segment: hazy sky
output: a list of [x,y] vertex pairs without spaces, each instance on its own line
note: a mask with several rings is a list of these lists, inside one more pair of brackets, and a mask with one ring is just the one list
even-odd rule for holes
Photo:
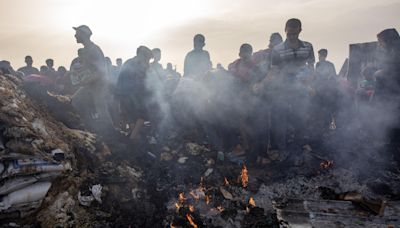
[[114,0],[110,1],[100,0],[0,0],[0,7],[3,11],[0,15],[0,59],[10,60],[15,69],[24,65],[24,55],[32,55],[36,67],[43,65],[46,58],[54,58],[56,67],[64,64],[67,68],[81,46],[75,42],[73,26],[88,25],[93,31],[92,40],[100,46],[105,54],[115,63],[115,58],[121,57],[125,60],[135,55],[136,48],[140,45],[145,45],[151,48],[162,48],[162,63],[172,62],[182,72],[183,58],[192,48],[192,38],[197,33],[203,33],[207,39],[205,49],[209,51],[214,65],[219,62],[226,66],[237,58],[239,46],[243,43],[251,43],[255,51],[266,48],[270,33],[279,32],[284,36],[284,24],[287,19],[294,17],[301,19],[304,28],[299,38],[313,43],[315,52],[321,48],[329,49],[329,58],[339,69],[348,54],[348,44],[352,43],[374,41],[377,33],[386,28],[395,28],[400,31],[400,0],[252,0]]

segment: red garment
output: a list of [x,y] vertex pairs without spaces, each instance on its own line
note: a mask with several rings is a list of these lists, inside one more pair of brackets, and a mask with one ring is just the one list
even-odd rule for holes
[[229,64],[228,69],[231,74],[236,78],[241,80],[243,82],[251,82],[253,79],[253,75],[252,71],[253,71],[256,64],[253,58],[248,61],[243,61],[243,59],[238,59],[233,62],[234,63]]
[[32,74],[23,78],[24,83],[37,82],[44,86],[53,86],[55,85],[55,81],[52,77],[41,75],[36,74]]

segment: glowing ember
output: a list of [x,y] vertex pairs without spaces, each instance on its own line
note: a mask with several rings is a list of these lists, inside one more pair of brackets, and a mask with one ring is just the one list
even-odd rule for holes
[[194,212],[194,206],[193,205],[189,205],[189,210],[192,212]]
[[225,176],[224,181],[224,185],[227,186],[229,185],[229,182]]
[[197,224],[196,223],[195,224],[193,220],[194,220],[192,216],[188,214],[186,216],[190,224],[193,228],[198,228]]
[[179,196],[179,201],[181,204],[187,199],[184,197],[184,193],[180,193]]
[[250,197],[249,201],[249,205],[250,205],[254,207],[256,206],[255,202],[253,198],[254,197]]
[[323,169],[327,169],[332,167],[334,162],[330,160],[326,160],[320,163],[320,167]]
[[217,209],[219,212],[223,212],[224,210],[225,209],[221,206],[218,206]]
[[205,201],[207,205],[210,203],[210,199],[208,195],[205,196]]
[[242,185],[244,188],[247,187],[248,183],[248,171],[245,165],[243,165],[243,166],[240,177]]

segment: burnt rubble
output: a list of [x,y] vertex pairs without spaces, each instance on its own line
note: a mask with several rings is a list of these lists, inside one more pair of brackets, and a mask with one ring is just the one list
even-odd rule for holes
[[[377,227],[400,226],[399,215],[400,173],[397,164],[382,163],[370,152],[368,156],[356,152],[367,148],[361,141],[355,148],[342,147],[332,128],[325,135],[325,144],[298,145],[293,149],[298,155],[296,160],[274,161],[274,154],[269,154],[269,159],[263,167],[245,164],[241,158],[230,151],[217,150],[206,141],[178,137],[176,132],[171,132],[168,138],[161,140],[149,130],[146,139],[139,145],[134,145],[120,132],[110,132],[105,135],[97,135],[85,130],[76,120],[69,122],[67,115],[54,111],[54,107],[63,107],[70,111],[68,101],[61,101],[49,93],[33,94],[23,88],[20,79],[9,75],[0,75],[0,171],[1,175],[0,198],[0,225],[6,227],[32,226],[53,227],[297,227],[318,227],[335,224],[339,227],[359,227],[372,226]],[[351,159],[362,160],[375,169],[368,172],[352,165]],[[363,206],[377,201],[382,204],[378,213]],[[356,192],[351,199],[343,193]],[[375,150],[369,145],[369,150]]]

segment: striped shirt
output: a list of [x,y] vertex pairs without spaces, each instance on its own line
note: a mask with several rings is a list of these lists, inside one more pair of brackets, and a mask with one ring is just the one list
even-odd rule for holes
[[294,76],[304,69],[306,67],[314,68],[315,58],[312,44],[308,42],[304,41],[300,41],[300,46],[296,49],[290,47],[287,40],[274,47],[272,55],[272,59],[271,64],[280,68],[281,73],[287,76]]

